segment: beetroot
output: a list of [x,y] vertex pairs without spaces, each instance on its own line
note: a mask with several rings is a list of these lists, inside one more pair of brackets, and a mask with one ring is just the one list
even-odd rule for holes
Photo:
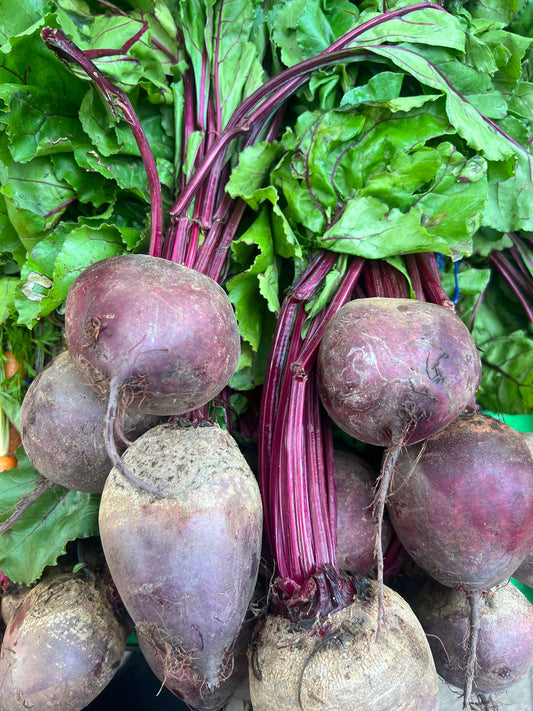
[[358,299],[348,302],[333,315],[322,339],[318,355],[318,371],[320,396],[331,418],[347,433],[364,442],[385,447],[417,442],[442,429],[472,403],[480,381],[481,365],[478,353],[466,326],[449,309],[433,304],[409,299],[377,298]]
[[[533,548],[532,548],[520,566],[514,571],[513,576],[515,579],[530,587],[533,587]],[[523,436],[533,456],[533,433],[527,431]]]
[[[56,356],[32,382],[23,400],[20,416],[20,429],[23,446],[32,464],[39,473],[51,481],[70,489],[96,493],[101,492],[112,465],[106,451],[104,436],[106,401],[87,384],[73,364],[69,354],[65,351]],[[116,425],[115,442],[117,450],[120,454],[126,449],[127,443],[161,421],[161,417],[134,412],[125,412]]]
[[522,562],[533,544],[533,458],[521,434],[494,418],[478,414],[460,416],[445,429],[421,443],[404,448],[398,458],[388,505],[391,522],[402,544],[413,559],[431,576],[445,585],[454,586],[459,585],[486,590],[506,580]]
[[240,341],[236,319],[227,295],[217,283],[203,274],[165,259],[141,254],[126,254],[102,260],[91,265],[77,277],[68,293],[65,306],[65,335],[69,352],[75,365],[87,381],[99,395],[109,395],[106,422],[106,445],[113,464],[122,470],[122,464],[112,436],[118,408],[159,415],[178,415],[201,407],[222,391],[236,369],[240,353]]
[[404,298],[369,297],[346,302],[329,320],[319,347],[317,363],[318,388],[321,400],[333,421],[348,434],[364,442],[388,448],[383,464],[375,499],[377,577],[379,586],[383,586],[384,566],[382,542],[385,504],[397,457],[403,445],[420,441],[443,428],[473,403],[481,376],[481,362],[475,345],[466,326],[451,310],[440,305]]
[[[373,514],[373,493],[377,475],[370,466],[356,454],[337,450],[334,455],[335,467],[335,478],[337,497],[337,565],[339,569],[367,575],[374,570],[375,563],[375,524]],[[382,547],[386,550],[392,538],[392,530],[389,522],[384,520]]]
[[[533,606],[522,593],[510,584],[504,584],[482,595],[479,611],[480,620],[475,669],[473,684],[474,690],[486,695],[496,694],[516,683],[526,676],[533,665]],[[414,611],[426,632],[438,673],[449,683],[459,688],[463,686],[468,657],[467,643],[469,638],[470,606],[464,591],[444,586],[434,581],[428,581],[412,603]]]
[[125,648],[126,631],[119,621],[105,592],[88,579],[68,574],[62,574],[40,582],[28,592],[8,622],[0,653],[0,708],[4,711],[22,711],[36,708],[40,711],[81,711],[100,693],[113,677],[121,661]]
[[[206,422],[196,426],[177,423],[156,426],[142,435],[124,454],[125,464],[144,485],[139,489],[114,468],[109,475],[102,494],[99,518],[100,534],[107,563],[122,600],[136,627],[141,647],[153,671],[168,688],[193,708],[207,711],[222,707],[240,680],[232,675],[236,656],[243,641],[241,631],[257,579],[262,537],[262,507],[258,484],[235,441],[227,431]],[[153,496],[148,492],[152,488],[165,492],[165,496]]]
[[387,622],[376,637],[378,625],[377,583],[360,579],[360,593],[351,604],[311,623],[291,621],[279,615],[270,615],[258,624],[251,647],[249,670],[250,694],[254,711],[377,711],[437,711],[439,707],[437,677],[429,646],[420,624],[408,605],[396,592],[385,586],[384,602],[387,613]]

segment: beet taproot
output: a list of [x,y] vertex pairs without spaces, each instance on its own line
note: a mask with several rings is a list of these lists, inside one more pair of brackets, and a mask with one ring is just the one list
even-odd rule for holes
[[103,490],[99,516],[100,534],[107,563],[122,600],[136,627],[141,647],[154,672],[166,687],[193,708],[205,711],[221,708],[240,680],[231,676],[243,624],[256,583],[261,553],[262,531],[262,504],[257,481],[232,436],[216,425],[194,425],[175,422],[156,426],[141,436],[124,454],[125,463],[137,477],[164,492],[164,496],[153,496],[145,487],[139,488],[113,468]]
[[96,586],[94,582],[84,577],[63,574],[38,583],[28,591],[7,624],[0,652],[0,708],[4,711],[24,711],[28,709],[43,711],[81,711],[100,693],[111,680],[120,664],[125,650],[126,631],[116,615],[105,591]]
[[377,583],[367,580],[365,592],[356,597],[352,604],[315,621],[292,622],[280,615],[269,615],[258,624],[251,644],[249,670],[250,695],[254,711],[371,711],[437,711],[439,706],[437,674],[427,640],[419,622],[407,603],[395,592],[385,585],[384,594],[386,620],[377,637],[378,621]]
[[[31,463],[40,474],[53,482],[69,489],[95,493],[101,492],[112,465],[106,450],[104,435],[106,400],[95,392],[84,379],[74,365],[68,352],[64,351],[56,356],[31,383],[22,402],[20,417],[20,429],[23,446]],[[125,411],[116,423],[115,441],[117,451],[122,454],[130,441],[135,440],[140,434],[162,421],[159,416]]]
[[403,546],[419,566],[435,579],[445,585],[487,590],[503,582],[513,574],[533,545],[533,457],[521,434],[495,418],[476,413],[460,416],[446,428],[423,442],[403,448],[397,461],[388,502],[390,520]]

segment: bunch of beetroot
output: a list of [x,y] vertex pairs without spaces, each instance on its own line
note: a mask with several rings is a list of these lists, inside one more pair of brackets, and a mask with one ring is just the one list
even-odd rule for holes
[[[468,600],[467,649],[451,679],[438,664],[438,673],[464,688],[464,709],[470,706],[473,688],[486,698],[503,687],[476,681],[480,599],[489,599],[493,589],[507,581],[531,549],[533,532],[533,459],[522,435],[499,421],[479,413],[475,401],[482,365],[469,333],[442,292],[432,289],[409,300],[405,278],[387,265],[352,262],[328,307],[303,328],[306,302],[312,299],[335,259],[325,252],[303,275],[283,304],[264,389],[260,430],[260,472],[269,539],[278,575],[271,591],[271,614],[252,646],[250,678],[253,708],[268,709],[275,691],[270,687],[286,665],[296,665],[299,681],[274,708],[303,708],[349,708],[355,697],[360,708],[373,708],[379,687],[380,708],[437,709],[435,695],[421,683],[432,671],[418,669],[415,682],[383,672],[372,682],[365,662],[374,669],[376,662],[366,657],[344,674],[335,694],[330,685],[320,694],[310,668],[326,657],[326,648],[354,649],[364,628],[376,645],[385,644],[398,613],[385,586],[384,520],[387,513],[402,550],[426,572]],[[335,460],[330,420],[345,433],[382,451],[381,471],[375,480],[370,506],[373,513],[376,583],[362,591],[363,582],[339,567],[336,554]],[[301,657],[299,645],[278,645],[276,655],[267,652],[273,630],[289,628],[285,634],[312,637]],[[524,645],[519,667],[506,675],[506,684],[513,684],[533,663],[531,644]],[[408,654],[414,643],[407,640],[402,659],[395,659],[399,669],[415,664]],[[453,642],[439,629],[440,642],[451,656]],[[361,600],[373,601],[362,623]],[[435,259],[428,254],[416,259],[427,268]],[[356,681],[375,694],[367,699],[363,691],[350,684]],[[376,269],[382,270],[380,289],[376,291]],[[357,617],[355,630],[342,616]],[[491,654],[484,643],[483,660]]]
[[[21,419],[23,445],[39,471],[51,479],[80,490],[102,492],[99,523],[102,546],[113,582],[133,624],[141,650],[159,680],[194,710],[215,711],[224,705],[247,673],[254,711],[331,710],[438,711],[437,673],[464,688],[464,709],[476,690],[486,699],[506,685],[496,683],[487,648],[481,649],[483,608],[526,559],[533,546],[533,459],[523,437],[499,421],[480,414],[475,402],[482,364],[469,332],[442,289],[434,254],[405,257],[405,274],[387,264],[322,251],[313,256],[283,300],[267,364],[257,428],[257,478],[231,433],[215,424],[210,406],[223,396],[240,358],[240,335],[232,307],[222,285],[229,246],[244,213],[244,205],[223,192],[230,171],[225,152],[230,141],[243,134],[242,147],[273,138],[279,125],[278,108],[316,69],[348,58],[351,34],[312,61],[289,70],[244,102],[205,154],[171,210],[171,219],[165,235],[155,166],[129,102],[59,30],[45,29],[42,36],[61,58],[78,65],[124,113],[138,141],[153,197],[150,254],[117,256],[93,264],[74,281],[65,305],[66,353],[54,360],[29,389]],[[432,626],[431,592],[419,603],[419,617],[392,587],[395,574],[407,556],[461,603],[466,626],[452,635]],[[49,455],[47,441],[62,429],[59,420],[39,418],[41,401],[59,403],[78,423],[75,443],[63,435],[60,450],[76,454],[76,468],[64,476]],[[5,650],[0,661],[11,686],[5,686],[6,709],[59,704],[50,691],[35,690]],[[269,600],[252,636],[249,612],[263,555]],[[425,635],[439,635],[455,674],[449,676]],[[312,308],[335,269],[341,275],[324,308]],[[377,471],[355,457],[356,442],[373,450]],[[510,684],[529,669],[531,655],[501,676]],[[21,612],[7,631],[12,646],[24,619]],[[358,499],[353,523],[346,523],[349,497]],[[467,634],[469,643],[462,657],[458,649]],[[351,525],[362,532],[346,538]]]

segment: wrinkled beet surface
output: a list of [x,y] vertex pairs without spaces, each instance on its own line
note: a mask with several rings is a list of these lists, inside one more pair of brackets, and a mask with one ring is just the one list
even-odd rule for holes
[[100,395],[108,393],[111,379],[118,378],[123,388],[123,404],[146,413],[164,415],[181,414],[200,407],[222,391],[236,368],[240,353],[240,340],[234,312],[225,292],[215,281],[196,271],[162,258],[139,254],[126,254],[102,260],[85,269],[74,282],[67,296],[65,308],[65,332],[68,349],[75,365],[90,384]]
[[341,610],[307,624],[291,622],[280,616],[270,615],[256,627],[250,651],[249,675],[250,693],[254,711],[370,711],[437,711],[439,707],[437,675],[428,643],[418,620],[406,602],[394,591],[385,586],[384,595],[386,619],[376,639],[378,608],[376,583],[370,582],[368,593]]
[[347,303],[331,318],[320,345],[318,356],[318,379],[321,399],[330,416],[340,428],[361,441],[380,446],[388,446],[419,441],[443,428],[472,403],[480,381],[481,365],[478,353],[467,328],[455,314],[442,306],[410,299],[382,298],[360,298]]

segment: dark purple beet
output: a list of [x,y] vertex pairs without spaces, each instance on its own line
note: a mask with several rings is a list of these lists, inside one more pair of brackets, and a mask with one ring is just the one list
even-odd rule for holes
[[[337,503],[337,564],[339,569],[367,575],[375,568],[375,523],[373,513],[374,489],[377,475],[367,463],[355,454],[342,451],[335,451],[335,476]],[[389,523],[385,520],[383,530],[383,549],[386,550],[392,537],[392,531]]]
[[[69,489],[96,493],[101,492],[112,465],[106,450],[104,438],[104,428],[106,409],[106,400],[92,389],[72,363],[69,353],[65,351],[56,356],[32,382],[23,400],[20,416],[20,430],[23,447],[32,464],[42,476]],[[135,412],[125,412],[118,423],[115,438],[117,450],[122,455],[128,443],[161,421],[161,417]]]
[[[476,652],[476,665],[473,683],[474,690],[486,694],[495,694],[516,683],[526,676],[533,665],[533,607],[524,595],[510,583],[495,588],[481,597],[479,608],[479,633]],[[447,682],[459,688],[463,687],[468,658],[468,643],[470,627],[470,604],[464,591],[444,586],[434,581],[429,581],[422,589],[412,603],[414,611],[428,637],[428,641],[432,651],[437,671]]]
[[533,545],[533,458],[521,434],[494,418],[478,414],[460,416],[446,428],[423,442],[404,448],[398,457],[388,504],[391,522],[403,546],[420,567],[441,583],[450,586],[463,585],[469,588],[489,589],[503,582],[516,570]]
[[318,357],[318,374],[320,395],[327,412],[339,427],[358,440],[380,446],[387,447],[419,441],[443,428],[473,402],[481,376],[480,358],[467,328],[455,314],[442,306],[410,299],[390,298],[361,298],[347,303],[331,318],[321,342]]
[[110,460],[127,476],[131,476],[122,463],[113,436],[117,415],[125,409],[155,415],[178,415],[202,407],[226,387],[237,366],[240,354],[240,339],[236,319],[227,295],[218,283],[201,273],[165,259],[142,254],[126,254],[102,260],[88,267],[75,280],[67,296],[65,308],[65,333],[68,350],[76,367],[97,393],[108,397],[105,433],[105,441]]
[[112,380],[119,381],[128,408],[152,414],[165,415],[181,414],[200,407],[222,391],[236,368],[240,352],[240,341],[234,312],[225,292],[218,284],[203,274],[167,260],[142,254],[127,254],[102,260],[88,267],[75,280],[67,296],[65,310],[65,333],[68,350],[77,368],[100,395],[108,394]]

